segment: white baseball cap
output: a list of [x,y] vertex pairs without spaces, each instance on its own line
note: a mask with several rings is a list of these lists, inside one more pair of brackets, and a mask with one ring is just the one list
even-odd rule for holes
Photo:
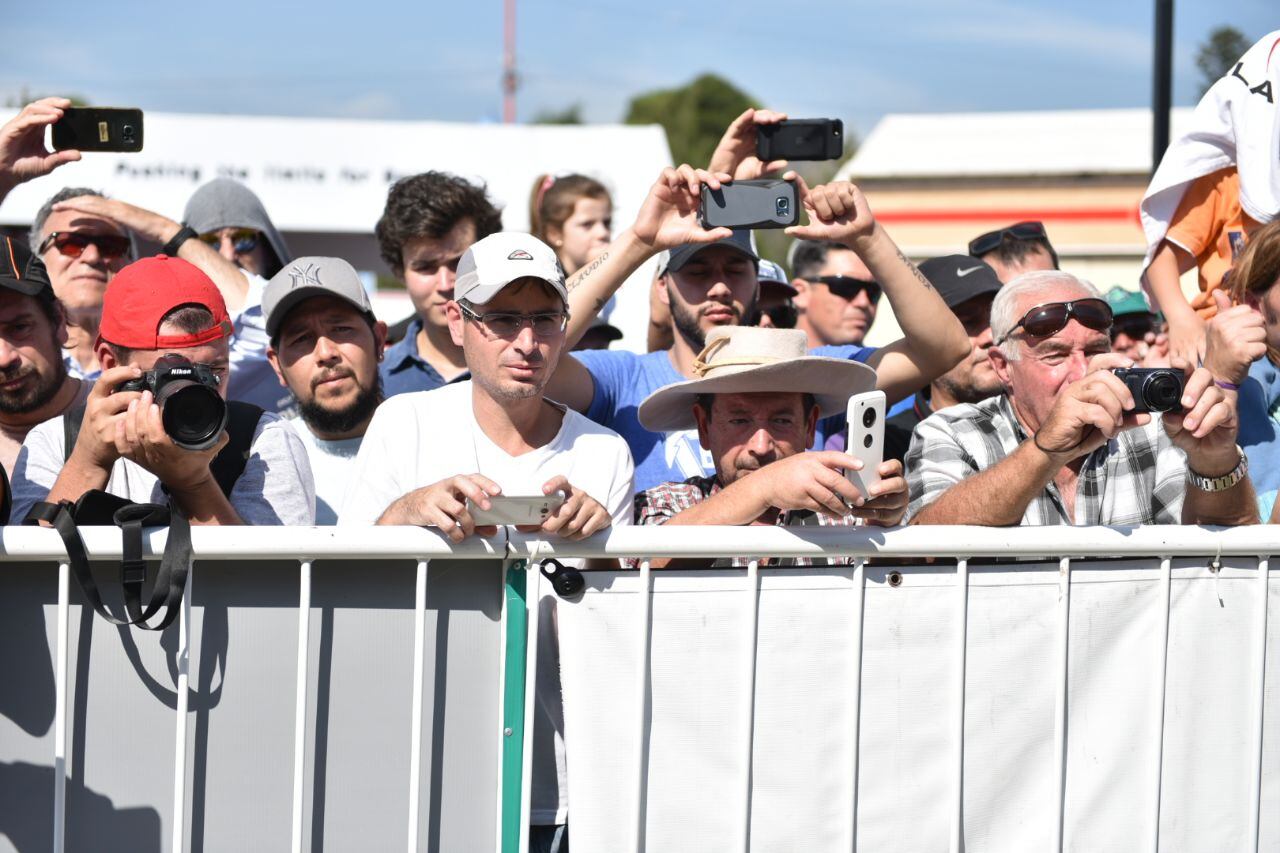
[[515,232],[501,232],[487,237],[473,244],[459,260],[453,298],[478,305],[487,303],[512,281],[530,277],[545,281],[557,292],[567,305],[568,298],[564,273],[554,252],[549,246],[530,234]]

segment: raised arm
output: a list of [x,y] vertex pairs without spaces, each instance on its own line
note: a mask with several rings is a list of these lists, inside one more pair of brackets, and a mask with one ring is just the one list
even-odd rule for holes
[[970,343],[962,325],[920,271],[905,256],[874,217],[861,191],[850,182],[837,182],[808,189],[797,176],[804,207],[809,216],[809,225],[788,227],[787,234],[801,239],[838,242],[857,254],[883,288],[905,337],[876,351],[866,362],[877,371],[877,386],[893,402],[923,388],[970,353]]
[[66,108],[71,106],[71,100],[51,97],[38,100],[25,106],[20,113],[0,127],[0,202],[18,184],[48,174],[60,165],[81,159],[80,151],[70,150],[49,153],[44,142],[44,129],[61,119]]
[[[119,200],[93,196],[79,196],[56,204],[53,209],[57,211],[71,210],[102,217],[117,222],[131,232],[148,240],[163,245],[177,235],[183,226],[179,223],[162,215]],[[217,286],[229,311],[234,314],[243,307],[248,289],[248,281],[243,272],[233,263],[223,258],[214,248],[195,238],[185,240],[177,250],[177,256],[201,269]]]

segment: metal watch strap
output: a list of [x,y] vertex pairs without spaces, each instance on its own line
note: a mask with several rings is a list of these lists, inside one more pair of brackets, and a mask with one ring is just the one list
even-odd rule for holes
[[160,254],[172,257],[176,257],[179,249],[186,241],[192,238],[198,237],[198,232],[188,225],[183,224],[181,228],[160,250]]
[[1239,463],[1228,473],[1215,477],[1206,477],[1199,474],[1188,466],[1187,471],[1187,482],[1199,490],[1210,493],[1214,493],[1224,491],[1233,487],[1246,477],[1248,470],[1248,460],[1244,452],[1237,446],[1237,451],[1239,455]]

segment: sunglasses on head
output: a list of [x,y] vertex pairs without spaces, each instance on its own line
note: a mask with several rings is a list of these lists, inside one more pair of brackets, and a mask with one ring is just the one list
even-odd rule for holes
[[985,233],[979,236],[970,242],[968,248],[970,256],[978,257],[996,249],[1006,240],[1027,240],[1040,239],[1047,240],[1047,233],[1042,222],[1036,221],[1025,221],[998,230]]
[[53,245],[62,255],[72,258],[79,258],[90,244],[96,246],[103,260],[111,261],[127,256],[131,251],[131,242],[127,236],[78,232],[52,232],[41,244],[38,251],[42,255]]
[[870,301],[874,304],[879,300],[881,293],[881,288],[876,282],[863,280],[843,275],[818,276],[808,280],[826,285],[833,294],[847,300],[855,298],[859,293],[865,290]]
[[[248,254],[256,248],[260,239],[260,235],[258,231],[251,229],[236,229],[229,236],[236,254]],[[199,235],[199,239],[216,249],[221,245],[222,237],[220,232],[212,232]]]
[[999,345],[1012,336],[1020,328],[1033,337],[1048,337],[1062,330],[1072,318],[1087,328],[1097,331],[1109,331],[1113,322],[1113,315],[1109,305],[1102,299],[1093,297],[1072,301],[1051,303],[1034,307],[1025,314],[1018,323],[994,344]]

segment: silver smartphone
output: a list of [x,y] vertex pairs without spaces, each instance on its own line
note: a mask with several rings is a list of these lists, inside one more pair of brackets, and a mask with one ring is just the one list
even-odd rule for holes
[[883,461],[886,396],[883,391],[871,391],[855,395],[849,399],[847,410],[848,429],[846,447],[846,452],[860,460],[864,464],[860,471],[850,470],[846,472],[848,478],[865,497],[870,487],[880,481],[879,468]]
[[508,496],[502,495],[489,498],[490,509],[485,510],[467,500],[467,510],[477,526],[504,525],[539,525],[563,504],[564,498],[559,493],[547,496]]

